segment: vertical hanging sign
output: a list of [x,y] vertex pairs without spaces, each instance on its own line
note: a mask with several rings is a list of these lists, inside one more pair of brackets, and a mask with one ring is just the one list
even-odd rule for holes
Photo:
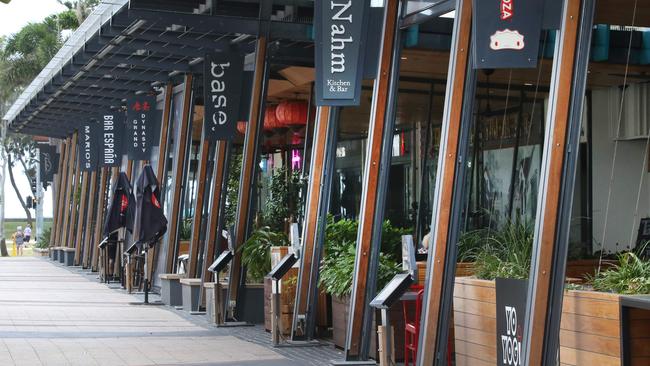
[[316,106],[358,106],[360,102],[361,86],[363,70],[366,35],[365,29],[369,10],[369,1],[359,0],[316,0],[315,7],[315,34],[316,54],[315,61],[316,83]]
[[239,105],[242,86],[244,58],[238,51],[226,52],[209,54],[205,56],[204,67],[204,103],[205,107],[204,114],[204,138],[209,141],[224,140],[230,140],[234,136],[239,115]]
[[92,171],[97,169],[99,160],[99,147],[100,139],[99,134],[100,130],[100,126],[95,119],[91,119],[80,127],[79,134],[79,165],[82,171]]
[[155,131],[157,127],[155,105],[156,107],[156,98],[153,96],[136,96],[128,99],[127,122],[127,126],[126,130],[127,134],[125,142],[127,146],[126,148],[129,160],[149,160],[151,151],[155,141]]
[[473,0],[474,11],[473,26],[474,67],[478,69],[495,68],[537,68],[538,53],[544,8],[542,0]]
[[56,151],[56,147],[49,145],[39,145],[39,165],[41,180],[44,182],[53,182],[53,176],[57,173],[59,160],[59,155]]
[[103,167],[113,167],[121,165],[123,152],[123,146],[124,116],[123,112],[108,111],[105,113],[101,114],[99,118],[101,125],[101,152],[100,165]]

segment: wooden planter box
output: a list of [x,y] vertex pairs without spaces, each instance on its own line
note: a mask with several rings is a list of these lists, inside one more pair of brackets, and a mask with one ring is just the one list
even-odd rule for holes
[[[578,279],[583,280],[589,275],[593,275],[597,272],[599,265],[599,259],[585,259],[583,260],[573,260],[567,262],[566,273],[566,278],[574,278]],[[606,269],[614,265],[618,264],[617,261],[611,260],[603,260],[600,264],[601,270]]]
[[[465,277],[474,275],[474,262],[461,262],[457,263],[456,272],[456,277]],[[426,275],[427,274],[426,270],[427,262],[423,261],[417,262],[418,272],[418,285],[424,286]]]
[[[280,290],[281,294],[280,299],[280,323],[280,330],[282,335],[290,335],[291,331],[294,307],[296,290],[296,284],[298,272],[298,268],[291,268],[285,277],[285,279],[280,282]],[[270,277],[264,277],[264,324],[267,331],[271,331],[271,326],[272,310],[271,306],[272,286],[272,281]]]
[[[601,366],[622,365],[620,313],[620,296],[615,294],[586,291],[571,291],[565,292],[562,313],[560,336],[560,364],[565,365],[596,365]],[[468,278],[456,278],[454,293],[454,314],[456,365],[480,366],[495,365],[497,352],[496,319],[496,293],[494,281],[487,281]]]
[[[348,298],[342,299],[332,296],[332,322],[333,340],[335,345],[340,348],[344,348],[345,345],[348,317],[350,303]],[[390,320],[394,330],[394,335],[395,357],[396,361],[402,361],[404,357],[404,334],[405,330],[403,310],[400,302],[399,304],[392,307],[390,311]],[[373,332],[370,344],[370,356],[377,360],[378,359],[377,338],[376,326],[373,321]]]
[[37,248],[33,248],[33,256],[40,257],[45,257],[49,256],[49,249],[45,248],[46,249]]

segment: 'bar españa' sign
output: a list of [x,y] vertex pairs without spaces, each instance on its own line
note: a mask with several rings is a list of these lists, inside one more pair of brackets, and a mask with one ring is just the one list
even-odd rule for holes
[[244,59],[240,53],[234,51],[206,55],[204,63],[204,96],[205,112],[204,138],[209,141],[224,140],[230,140],[234,136],[239,115],[239,105],[242,86]]
[[364,54],[362,50],[366,40],[365,32],[367,19],[366,15],[369,11],[369,1],[363,0],[317,0],[315,7],[315,22],[316,56],[315,60],[316,82],[316,106],[358,106],[360,102],[361,84],[363,74]]
[[103,167],[113,167],[121,165],[123,152],[123,142],[124,116],[123,112],[114,112],[110,111],[100,115],[100,120],[102,128],[102,144],[100,164]]

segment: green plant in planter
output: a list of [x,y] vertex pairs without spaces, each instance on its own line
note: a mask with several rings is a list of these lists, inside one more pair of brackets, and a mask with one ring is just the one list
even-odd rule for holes
[[642,259],[634,252],[626,252],[618,254],[618,260],[619,264],[615,265],[588,278],[588,282],[596,291],[613,292],[623,294],[650,294],[650,261]]
[[[355,261],[358,220],[340,220],[335,222],[332,216],[329,216],[325,236],[325,255],[320,274],[320,283],[327,292],[334,296],[341,298],[348,296],[351,291]],[[401,236],[405,234],[407,230],[394,227],[387,219],[382,226],[382,241],[378,272],[378,289],[383,288],[388,281],[401,270]]]
[[181,221],[181,224],[179,228],[179,240],[184,241],[191,240],[192,230],[192,218],[186,218]]
[[481,279],[492,280],[498,277],[502,278],[523,279],[528,278],[530,270],[532,253],[533,239],[534,235],[532,225],[527,223],[513,222],[504,225],[502,229],[492,231],[487,234],[484,246],[476,251],[475,260],[475,273],[477,277]]
[[48,248],[50,243],[51,233],[51,228],[47,228],[49,229],[44,230],[37,242],[35,246],[36,248],[43,249]]
[[275,169],[271,175],[268,188],[269,194],[268,198],[264,203],[262,213],[262,219],[263,223],[275,231],[281,231],[285,229],[285,220],[298,217],[299,213],[297,207],[302,206],[299,204],[300,174],[298,170],[291,171],[284,167],[283,168]]
[[457,262],[475,262],[477,256],[481,251],[487,241],[488,234],[488,230],[484,229],[477,229],[464,232],[461,235],[458,242],[458,253]]
[[289,246],[288,237],[282,232],[274,232],[267,225],[253,232],[249,238],[240,248],[243,266],[246,266],[248,279],[253,282],[262,282],[263,278],[270,272],[271,268],[270,248],[276,246]]
[[[338,256],[328,255],[323,262],[320,277],[320,285],[330,294],[339,298],[345,298],[351,294],[353,282],[353,273],[355,264],[356,248],[353,242],[346,242],[345,245],[340,246],[340,251]],[[382,288],[401,270],[401,265],[391,257],[383,253],[380,253],[377,284],[378,289]]]

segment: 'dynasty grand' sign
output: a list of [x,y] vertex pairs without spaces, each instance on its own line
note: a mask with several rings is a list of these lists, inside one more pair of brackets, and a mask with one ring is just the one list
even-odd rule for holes
[[316,104],[320,106],[328,105],[335,106],[350,106],[359,105],[363,72],[364,53],[363,49],[366,38],[364,30],[370,1],[362,0],[317,0],[315,7],[315,27],[316,49],[315,69],[316,75]]
[[153,96],[136,96],[128,99],[127,124],[126,135],[127,153],[130,160],[148,160],[150,157],[151,150],[154,145],[157,126],[155,106],[156,106],[156,98]]
[[207,54],[204,63],[204,101],[205,107],[204,136],[206,140],[211,141],[232,139],[236,130],[236,126],[239,115],[239,104],[242,85],[244,58],[238,51]]

